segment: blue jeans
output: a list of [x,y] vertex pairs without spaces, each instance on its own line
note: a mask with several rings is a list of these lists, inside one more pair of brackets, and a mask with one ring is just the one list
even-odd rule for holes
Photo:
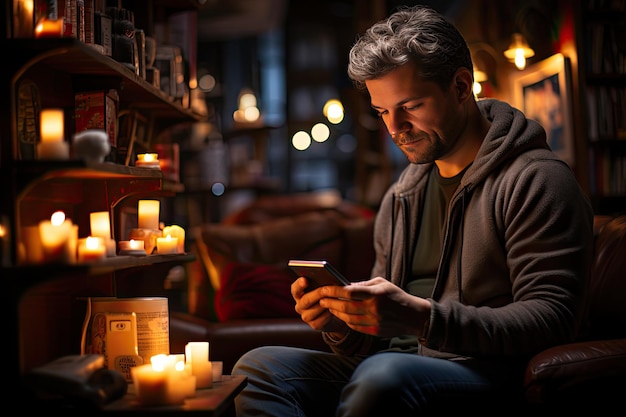
[[489,362],[467,361],[457,361],[420,356],[412,353],[382,352],[366,358],[348,357],[291,347],[266,346],[255,349],[242,356],[233,369],[233,374],[248,376],[248,384],[235,400],[237,417],[260,416],[286,417],[291,416],[323,417],[338,416],[418,416],[457,410],[477,410],[483,415],[488,415],[490,407],[502,415],[511,415],[518,408],[511,404],[512,384],[521,386],[522,376],[517,372],[512,372],[511,367]]

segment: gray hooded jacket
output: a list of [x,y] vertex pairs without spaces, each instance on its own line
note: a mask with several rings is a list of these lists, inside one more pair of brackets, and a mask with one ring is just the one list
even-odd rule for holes
[[[475,357],[498,359],[522,359],[550,346],[574,340],[580,325],[584,290],[591,265],[593,246],[593,212],[570,167],[549,150],[543,128],[506,103],[491,99],[477,102],[481,111],[492,123],[473,163],[466,172],[450,203],[440,264],[431,300],[432,308],[418,352],[424,355],[453,358]],[[410,164],[385,194],[376,218],[374,237],[376,258],[371,277],[381,276],[404,288],[411,274],[411,259],[415,247],[428,177],[433,164]],[[369,354],[388,348],[389,341],[350,330],[342,340],[334,340],[324,333],[324,338],[335,353],[348,355]]]

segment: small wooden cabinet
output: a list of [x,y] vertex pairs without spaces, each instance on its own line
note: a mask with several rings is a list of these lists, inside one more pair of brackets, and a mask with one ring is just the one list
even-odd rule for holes
[[[151,123],[154,135],[180,123],[192,123],[205,120],[203,116],[148,82],[121,63],[74,38],[14,39],[7,36],[1,40],[4,61],[0,83],[0,176],[1,182],[0,213],[1,273],[4,285],[2,304],[6,326],[5,337],[9,383],[7,398],[19,398],[23,392],[20,382],[22,376],[31,369],[64,355],[80,353],[80,331],[84,317],[84,297],[140,295],[130,293],[128,281],[143,275],[159,275],[158,270],[194,260],[191,255],[153,255],[141,257],[118,256],[90,263],[29,265],[19,260],[23,229],[49,217],[53,210],[63,210],[79,228],[79,238],[89,234],[89,213],[96,211],[110,212],[113,237],[123,241],[122,213],[143,198],[166,199],[175,195],[181,186],[165,178],[160,170],[140,168],[117,162],[92,163],[80,160],[36,160],[30,152],[17,133],[24,131],[24,123],[36,123],[38,110],[57,106],[66,110],[65,131],[66,140],[72,137],[74,127],[72,112],[76,92],[91,88],[99,90],[114,89],[119,93],[119,108],[123,111],[135,111]],[[131,6],[151,9],[147,16],[162,16],[173,11],[192,10],[200,7],[202,1],[164,1],[128,2]],[[5,24],[9,27],[11,16],[4,16]]]

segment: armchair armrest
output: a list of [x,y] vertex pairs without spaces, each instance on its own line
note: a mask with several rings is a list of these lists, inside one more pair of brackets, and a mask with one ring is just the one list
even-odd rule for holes
[[549,403],[567,398],[572,399],[581,394],[599,393],[603,395],[610,395],[623,388],[626,380],[626,338],[617,339],[577,342],[553,347],[539,353],[533,357],[527,365],[524,382],[526,400],[532,404]]

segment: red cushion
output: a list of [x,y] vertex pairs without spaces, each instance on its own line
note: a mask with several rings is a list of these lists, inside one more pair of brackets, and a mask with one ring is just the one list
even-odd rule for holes
[[215,295],[215,311],[220,321],[248,318],[256,318],[299,317],[294,309],[295,303],[290,292],[290,285],[297,278],[290,270],[272,265],[249,263],[242,263],[230,262],[222,271],[220,278],[220,286]]

